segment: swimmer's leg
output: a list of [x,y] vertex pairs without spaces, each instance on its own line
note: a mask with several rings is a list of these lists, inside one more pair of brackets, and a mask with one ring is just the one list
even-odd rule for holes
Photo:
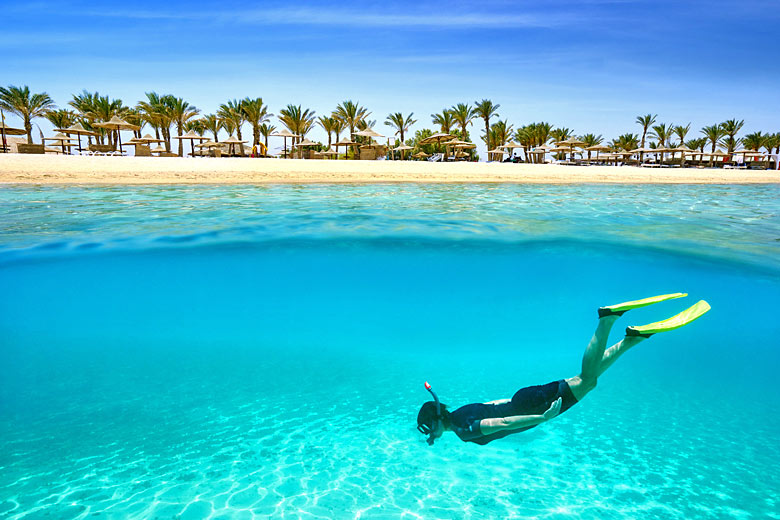
[[616,360],[631,348],[648,338],[640,336],[626,336],[622,340],[605,351],[599,369],[599,376],[605,372]]
[[602,371],[601,367],[609,334],[612,327],[620,316],[614,314],[600,317],[597,327],[587,347],[583,356],[581,373],[577,376],[567,379],[567,381],[575,398],[579,401],[590,391],[596,386],[598,378]]

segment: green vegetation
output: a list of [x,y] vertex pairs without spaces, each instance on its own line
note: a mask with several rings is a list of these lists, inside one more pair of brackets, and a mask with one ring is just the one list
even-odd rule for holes
[[[32,144],[32,126],[35,118],[45,118],[56,128],[65,128],[77,123],[96,134],[95,140],[100,144],[116,145],[119,131],[104,129],[95,125],[117,117],[139,127],[149,126],[169,151],[174,137],[190,130],[201,136],[209,132],[217,143],[222,130],[242,141],[242,125],[247,124],[252,128],[252,145],[264,144],[267,149],[269,137],[278,129],[271,122],[274,117],[287,129],[298,136],[292,140],[293,145],[303,139],[317,123],[327,135],[327,145],[319,143],[323,151],[340,140],[343,132],[348,129],[348,138],[358,143],[368,143],[372,139],[354,135],[357,130],[373,129],[377,121],[368,119],[371,113],[357,102],[346,100],[337,105],[330,115],[316,116],[314,110],[290,103],[275,116],[260,97],[229,100],[218,107],[216,113],[205,114],[182,98],[152,91],[134,106],[126,106],[121,100],[85,90],[72,96],[67,109],[59,109],[47,93],[32,93],[28,87],[0,87],[0,107],[22,119],[28,142]],[[591,147],[605,142],[604,136],[591,133],[577,135],[567,127],[554,127],[550,122],[533,122],[516,128],[507,120],[498,119],[500,106],[487,98],[471,103],[458,103],[430,116],[433,129],[417,129],[412,139],[406,139],[417,120],[412,113],[395,112],[387,115],[383,124],[393,129],[398,142],[413,147],[412,153],[400,155],[408,158],[420,152],[430,154],[440,151],[435,145],[421,145],[420,141],[438,132],[451,134],[464,141],[472,143],[469,128],[480,118],[484,124],[480,137],[489,151],[504,146],[511,141],[518,142],[527,161],[538,161],[541,155],[528,153],[537,147],[575,138]],[[641,127],[641,134],[627,133],[611,140],[607,145],[611,150],[628,152],[645,147],[653,150],[672,149],[683,146],[704,153],[708,145],[711,155],[720,147],[725,155],[731,155],[741,147],[750,150],[780,153],[780,133],[766,133],[759,131],[739,136],[746,122],[735,118],[701,128],[699,137],[686,140],[691,130],[691,124],[657,123],[657,114],[638,115],[634,121]],[[470,159],[476,158],[475,149],[464,149]],[[183,142],[179,140],[178,156],[183,156]],[[142,130],[136,130],[135,137],[141,137]],[[94,137],[86,136],[90,145]],[[715,159],[710,155],[710,166]]]

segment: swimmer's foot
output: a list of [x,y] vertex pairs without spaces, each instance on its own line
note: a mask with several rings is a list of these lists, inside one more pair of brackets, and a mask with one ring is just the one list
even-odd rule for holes
[[674,316],[665,320],[641,326],[630,326],[626,328],[626,336],[632,337],[636,336],[640,337],[647,338],[656,333],[673,330],[679,328],[692,322],[700,317],[710,310],[710,306],[706,301],[701,300],[689,308]]
[[642,307],[669,300],[687,296],[687,293],[674,293],[672,294],[660,295],[633,301],[625,302],[608,306],[602,307],[598,309],[598,314],[600,318],[608,316],[622,316],[622,314],[629,310]]

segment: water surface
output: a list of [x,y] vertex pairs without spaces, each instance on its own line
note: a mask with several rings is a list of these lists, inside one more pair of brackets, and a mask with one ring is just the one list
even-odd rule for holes
[[[0,192],[0,440],[0,517],[15,518],[632,518],[780,518],[779,391],[773,381],[780,365],[776,303],[780,294],[778,187],[771,186],[391,186],[135,187],[5,187]],[[677,290],[692,296],[629,313],[614,327],[614,342],[625,326],[663,319],[703,297],[713,305],[710,314],[688,327],[652,338],[621,359],[584,401],[550,423],[481,448],[449,436],[429,448],[413,424],[428,379],[450,406],[510,396],[519,387],[575,375],[599,305]]]

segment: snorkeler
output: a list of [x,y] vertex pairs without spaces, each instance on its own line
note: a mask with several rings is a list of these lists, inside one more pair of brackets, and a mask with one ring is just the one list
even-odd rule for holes
[[595,332],[583,356],[581,373],[576,376],[542,385],[523,388],[517,391],[512,398],[465,405],[451,412],[441,403],[430,385],[426,381],[425,386],[435,400],[423,404],[417,417],[418,431],[429,436],[426,442],[430,445],[446,431],[452,431],[463,441],[484,445],[494,440],[530,429],[559,415],[581,400],[596,387],[598,378],[625,352],[654,334],[679,328],[693,321],[709,311],[710,307],[706,301],[702,300],[680,313],[666,320],[642,326],[629,326],[623,339],[607,350],[606,343],[613,324],[625,311],[688,295],[684,293],[674,293],[598,308],[599,321]]

